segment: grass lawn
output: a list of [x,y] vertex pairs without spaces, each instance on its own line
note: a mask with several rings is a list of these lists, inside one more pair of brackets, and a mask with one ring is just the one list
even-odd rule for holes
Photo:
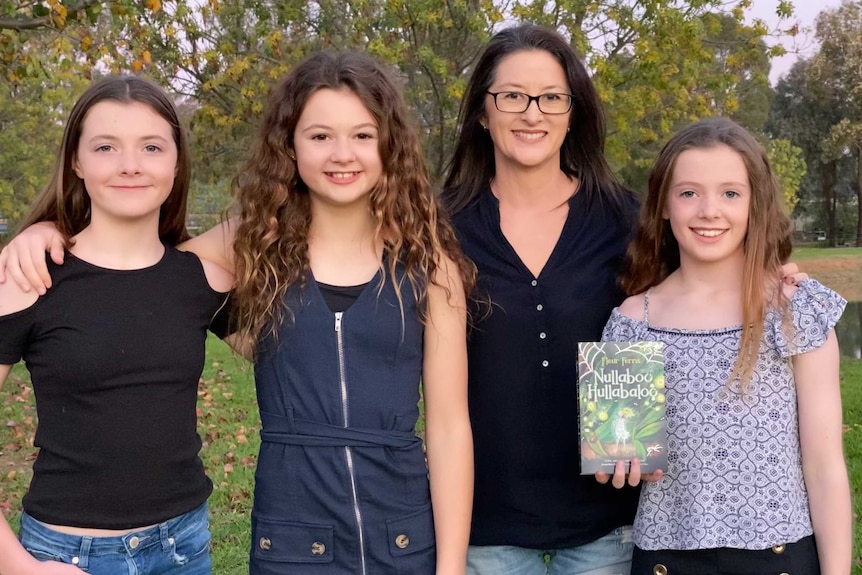
[[862,248],[858,247],[844,247],[836,248],[814,247],[794,247],[791,258],[792,261],[802,261],[814,259],[830,258],[838,258],[853,257],[858,258],[862,257]]
[[[247,555],[250,543],[249,519],[252,500],[254,467],[259,443],[259,425],[252,374],[249,365],[233,356],[223,343],[213,338],[208,343],[208,357],[200,388],[198,408],[200,434],[204,442],[202,457],[216,488],[210,500],[211,527],[213,535],[213,570],[216,575],[244,575],[247,571]],[[29,481],[30,469],[35,453],[32,443],[35,421],[32,392],[23,369],[18,365],[0,391],[0,509],[16,528],[20,501]],[[845,447],[854,500],[855,518],[862,516],[862,361],[843,358],[841,366],[845,429]],[[862,575],[862,530],[857,528],[855,535],[854,566],[853,575]]]

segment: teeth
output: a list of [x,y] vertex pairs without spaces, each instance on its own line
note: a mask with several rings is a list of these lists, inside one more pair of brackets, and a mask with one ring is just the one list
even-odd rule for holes
[[521,138],[533,140],[538,139],[544,136],[544,133],[531,133],[519,132],[515,132],[516,136]]
[[716,237],[722,234],[726,230],[694,230],[696,234],[705,237]]
[[333,172],[329,174],[330,176],[336,179],[347,179],[352,177],[356,175],[358,173],[356,172]]

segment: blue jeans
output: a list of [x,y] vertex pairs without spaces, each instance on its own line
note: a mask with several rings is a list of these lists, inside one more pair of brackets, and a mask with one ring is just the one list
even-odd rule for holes
[[22,546],[33,556],[41,561],[56,561],[77,566],[81,570],[94,575],[211,575],[210,540],[207,507],[205,503],[197,509],[152,527],[115,537],[97,537],[69,535],[52,530],[25,513],[22,514],[19,537]]
[[467,575],[630,575],[633,546],[631,525],[614,530],[600,539],[580,546],[561,549],[540,550],[509,546],[469,546],[467,558]]

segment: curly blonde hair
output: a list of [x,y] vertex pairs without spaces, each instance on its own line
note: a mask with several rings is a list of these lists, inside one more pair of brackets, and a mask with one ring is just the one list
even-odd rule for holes
[[[370,194],[369,205],[386,256],[380,267],[397,283],[396,268],[402,265],[425,322],[428,282],[436,283],[436,273],[444,257],[451,258],[468,294],[475,284],[476,268],[461,252],[451,224],[439,208],[439,201],[429,183],[418,135],[400,91],[387,71],[367,55],[355,52],[341,53],[318,52],[310,56],[293,69],[272,91],[252,155],[241,174],[234,181],[235,202],[240,216],[233,245],[236,258],[235,327],[238,333],[254,345],[266,335],[275,336],[280,325],[290,313],[284,302],[284,295],[291,286],[306,281],[309,267],[308,235],[311,218],[308,188],[299,175],[294,154],[294,134],[301,114],[310,97],[321,89],[348,89],[362,101],[378,125],[380,154],[383,165],[382,176]],[[448,286],[442,285],[447,294],[451,295]]]

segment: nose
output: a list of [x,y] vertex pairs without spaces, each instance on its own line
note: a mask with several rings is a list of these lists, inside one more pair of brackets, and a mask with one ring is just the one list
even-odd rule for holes
[[542,119],[543,115],[539,107],[537,99],[534,99],[529,102],[527,109],[523,112],[523,116],[525,120],[531,123],[535,123]]
[[350,140],[343,138],[336,138],[332,150],[332,160],[341,163],[345,163],[353,160],[355,156]]
[[700,199],[698,216],[703,219],[715,219],[719,214],[718,201],[710,194],[705,194]]
[[133,151],[128,151],[121,154],[121,173],[133,175],[141,173],[140,160],[139,155]]

